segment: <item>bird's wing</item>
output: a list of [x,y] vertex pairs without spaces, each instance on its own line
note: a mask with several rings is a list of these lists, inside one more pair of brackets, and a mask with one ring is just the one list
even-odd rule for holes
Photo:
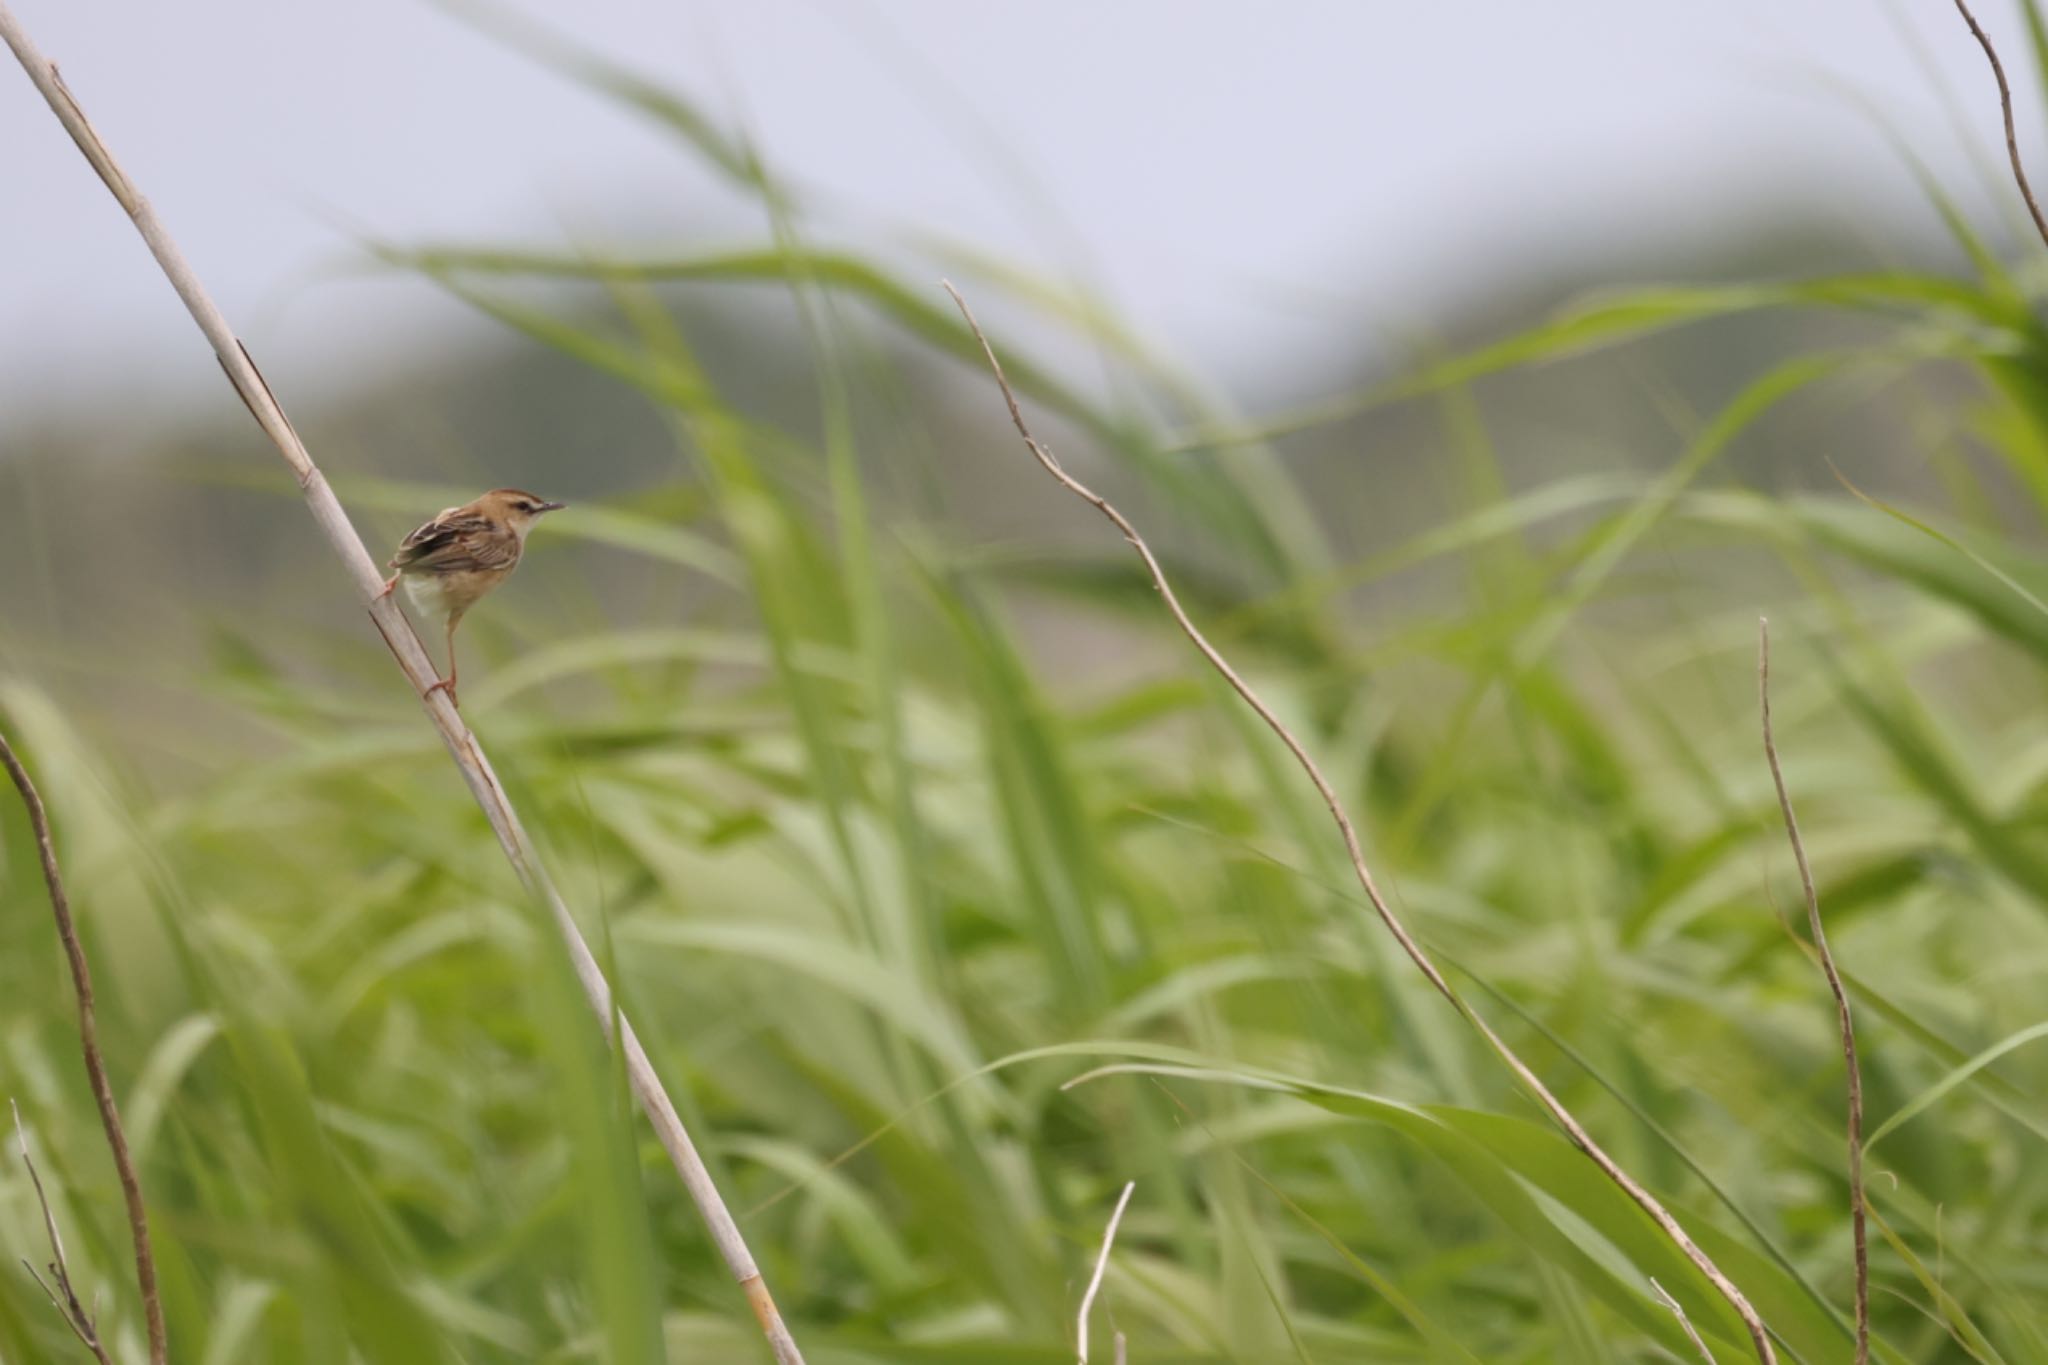
[[517,561],[520,547],[516,537],[505,534],[504,529],[485,516],[450,507],[405,537],[390,566],[403,571],[439,573],[504,569]]

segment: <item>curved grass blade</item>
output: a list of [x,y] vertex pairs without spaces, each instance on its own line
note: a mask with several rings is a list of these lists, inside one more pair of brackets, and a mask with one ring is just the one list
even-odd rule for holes
[[[791,244],[666,257],[605,260],[548,251],[459,247],[379,248],[382,260],[439,277],[499,276],[649,283],[680,281],[742,285],[811,286],[859,299],[912,335],[957,360],[979,365],[980,350],[957,317],[881,268],[854,254]],[[1129,446],[1136,437],[1131,425],[1111,418],[1044,368],[1022,358],[1013,373],[1019,387],[1112,446]]]
[[1689,324],[1764,310],[1820,308],[1926,319],[1930,314],[1948,314],[1977,326],[2015,334],[2029,324],[2023,306],[2003,300],[1968,282],[1903,272],[1846,275],[1782,284],[1647,288],[1574,302],[1536,326],[1365,392],[1246,427],[1184,433],[1170,448],[1195,450],[1264,441],[1337,423],[1392,403],[1465,384],[1498,372],[1573,358]]
[[[1525,1121],[1471,1111],[1413,1105],[1361,1091],[1329,1086],[1257,1070],[1152,1062],[1122,1062],[1100,1067],[1066,1083],[1069,1089],[1105,1075],[1145,1075],[1247,1087],[1289,1094],[1331,1111],[1378,1122],[1405,1135],[1447,1166],[1480,1202],[1543,1259],[1563,1269],[1632,1326],[1677,1351],[1689,1345],[1675,1319],[1644,1290],[1615,1273],[1618,1256],[1626,1256],[1667,1283],[1677,1282],[1692,1301],[1696,1327],[1730,1355],[1742,1353],[1746,1334],[1727,1306],[1696,1291],[1697,1271],[1660,1237],[1641,1211],[1550,1130]],[[1530,1191],[1535,1190],[1572,1215],[1562,1221]]]
[[1974,1360],[1983,1365],[2008,1365],[1961,1304],[1945,1287],[1940,1277],[1928,1269],[1924,1262],[1882,1216],[1872,1209],[1869,1218],[1932,1300],[1939,1319],[1954,1341]]
[[2012,1033],[1951,1070],[1895,1112],[1874,1130],[1864,1144],[1867,1152],[1887,1135],[1927,1110],[1952,1091],[1998,1059],[2030,1043],[2048,1036],[2048,1020]]

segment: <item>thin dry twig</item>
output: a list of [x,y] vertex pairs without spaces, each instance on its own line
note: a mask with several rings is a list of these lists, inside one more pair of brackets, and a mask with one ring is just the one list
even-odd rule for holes
[[614,1003],[609,985],[486,757],[444,690],[435,688],[439,675],[393,597],[381,595],[383,579],[343,509],[251,358],[148,203],[116,161],[51,63],[42,57],[5,4],[0,0],[0,33],[79,148],[131,219],[210,344],[234,389],[293,471],[313,517],[342,563],[365,609],[414,689],[524,886],[547,906],[599,1025],[623,1050],[630,1085],[759,1322],[780,1365],[799,1365],[802,1358],[737,1227],[632,1027]]
[[[1089,1365],[1089,1320],[1092,1307],[1104,1277],[1118,1227],[1135,1187],[1135,1180],[1126,1183],[1106,1227],[1100,1251],[1089,1283],[1081,1301],[1077,1317],[1078,1365]],[[1122,1334],[1117,1332],[1117,1359],[1122,1359]]]
[[[122,1189],[129,1224],[152,1365],[164,1365],[168,1355],[167,1336],[143,1196],[99,1044],[90,968],[74,924],[58,864],[46,809],[31,778],[4,736],[0,733],[0,765],[4,765],[23,801],[37,846],[43,877],[74,985],[84,1063]],[[50,1224],[52,1243],[57,1244],[54,1222]],[[25,1162],[29,1159],[24,1138],[21,1151]],[[66,1283],[60,1269],[59,1285]]]
[[1863,1094],[1849,997],[1826,938],[1814,881],[1781,766],[1773,732],[1769,680],[1770,645],[1767,619],[1760,617],[1758,674],[1762,741],[1786,831],[1797,865],[1808,916],[1809,932],[1823,972],[1835,1000],[1847,1079],[1847,1122],[1848,1168],[1853,1237],[1856,1342],[1855,1365],[1867,1365],[1869,1358],[1869,1287],[1865,1189],[1863,1167]]
[[1716,1365],[1711,1351],[1692,1325],[1682,1305],[1652,1276],[1649,1281],[1658,1299],[1674,1314],[1685,1333],[1698,1351],[1706,1365]]
[[18,1106],[10,1099],[21,1159],[28,1172],[42,1215],[53,1258],[48,1264],[51,1281],[46,1281],[24,1257],[22,1263],[74,1334],[102,1365],[112,1365],[98,1334],[96,1313],[88,1311],[78,1298],[72,1281],[60,1233],[46,1193],[30,1153]]
[[1747,1299],[1656,1198],[1615,1162],[1504,1039],[1461,997],[1391,907],[1369,870],[1355,827],[1338,795],[1302,742],[1233,667],[1189,617],[1145,538],[1113,505],[1066,471],[1050,450],[1031,435],[1014,392],[991,345],[961,293],[948,281],[942,281],[981,347],[1005,399],[1013,425],[1037,462],[1062,486],[1108,518],[1137,553],[1170,615],[1202,656],[1283,743],[1320,795],[1343,839],[1352,870],[1381,921],[1419,971],[1481,1037],[1572,1141],[1602,1172],[1650,1216],[1740,1316],[1763,1365],[1775,1365],[1776,1357],[1767,1328]]
[[2006,73],[1993,43],[1964,0],[1954,0],[1955,6],[1983,50],[1990,64],[1999,93],[2006,145],[2015,181],[2040,236],[2048,244],[2048,221],[2037,201],[2027,179],[2018,145],[2012,96]]

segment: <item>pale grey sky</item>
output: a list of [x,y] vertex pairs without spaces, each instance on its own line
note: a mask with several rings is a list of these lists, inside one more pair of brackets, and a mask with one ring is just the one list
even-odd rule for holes
[[[964,240],[1100,286],[1140,330],[1210,376],[1244,375],[1355,345],[1358,316],[1382,317],[1391,332],[1424,320],[1433,304],[1493,279],[1497,260],[1594,235],[1622,218],[1670,232],[1712,221],[1743,195],[1799,193],[1848,219],[1889,192],[1910,203],[1913,185],[1875,130],[1829,83],[1844,80],[1881,105],[1970,210],[1987,218],[2011,207],[1959,136],[1936,81],[1947,81],[1983,153],[1996,151],[1996,107],[1983,59],[1945,0],[1546,0],[1277,0],[1261,5],[1171,0],[588,0],[545,7],[527,4],[584,42],[686,89],[753,134],[785,177],[825,193],[840,238],[865,243],[925,233]],[[723,222],[742,228],[730,194],[645,124],[418,0],[310,4],[257,0],[10,0],[281,384],[302,396],[375,363],[400,364],[467,322],[461,309],[418,283],[326,274],[347,243],[323,208],[388,236],[537,241]],[[211,359],[129,227],[11,62],[0,73],[0,411],[196,392],[218,397]],[[2042,127],[2016,5],[1980,0],[2023,90],[2027,133]]]

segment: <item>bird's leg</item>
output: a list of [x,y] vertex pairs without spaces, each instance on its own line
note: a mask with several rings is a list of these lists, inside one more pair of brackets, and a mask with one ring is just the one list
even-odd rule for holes
[[456,689],[457,667],[454,643],[454,634],[460,619],[460,613],[451,613],[447,624],[445,640],[449,666],[448,676],[439,680],[427,689],[428,696],[435,691],[445,691],[452,706],[460,707]]
[[373,600],[380,600],[390,596],[399,582],[401,575],[395,572],[390,578],[385,581],[380,591]]

